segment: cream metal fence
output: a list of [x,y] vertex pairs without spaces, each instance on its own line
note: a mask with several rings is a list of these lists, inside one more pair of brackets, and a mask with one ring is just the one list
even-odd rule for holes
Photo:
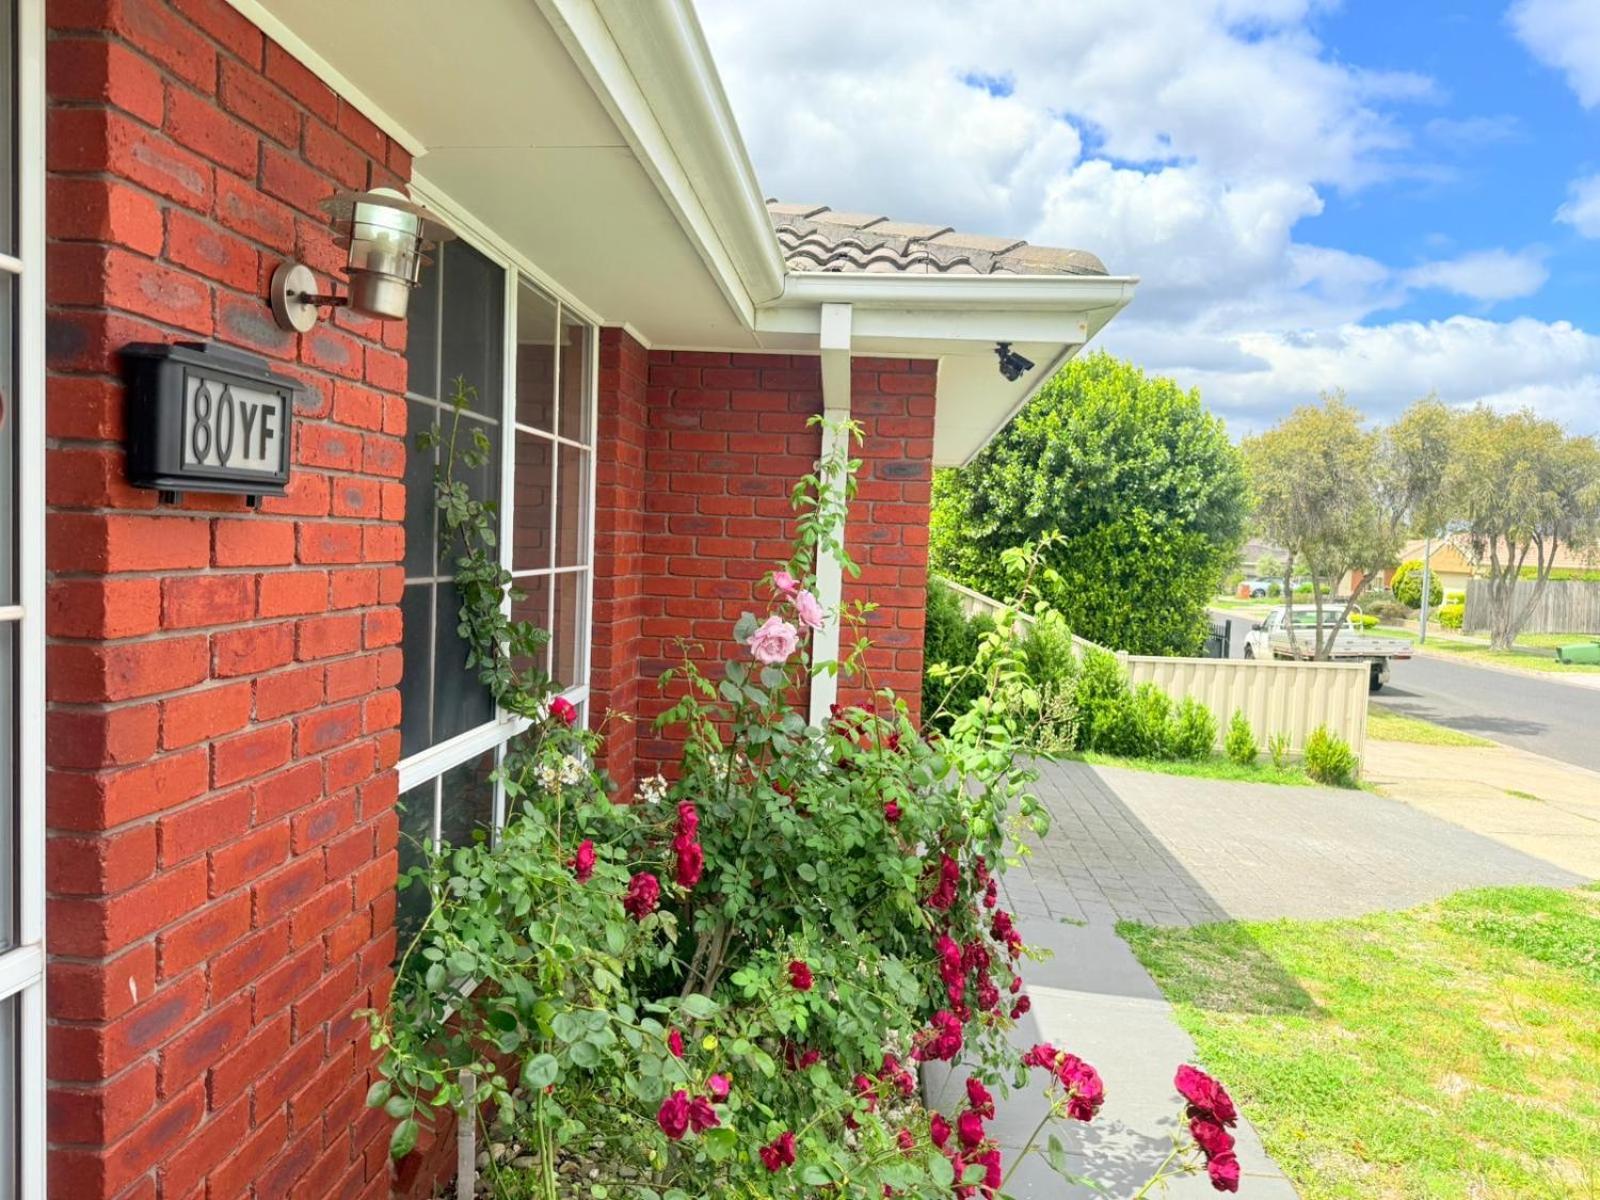
[[[1365,663],[1302,662],[1145,656],[1114,652],[1127,669],[1131,685],[1153,682],[1176,703],[1191,696],[1207,706],[1217,719],[1219,748],[1234,713],[1243,711],[1264,751],[1271,736],[1287,735],[1292,753],[1300,754],[1310,733],[1322,725],[1348,743],[1359,758],[1364,756],[1367,728],[1370,667]],[[942,580],[957,596],[966,615],[996,614],[1003,603],[953,581]],[[1080,654],[1090,648],[1105,649],[1090,641],[1073,636]],[[1031,624],[1031,618],[1019,615],[1019,620]]]

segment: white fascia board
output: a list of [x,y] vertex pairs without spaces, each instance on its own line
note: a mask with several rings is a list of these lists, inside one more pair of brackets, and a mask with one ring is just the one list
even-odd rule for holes
[[756,307],[782,294],[785,269],[756,179],[692,5],[685,0],[538,0],[539,6],[711,272],[728,301],[752,329]]
[[1121,308],[1131,301],[1139,279],[1134,276],[1056,275],[960,275],[938,274],[817,272],[787,274],[782,295],[762,308],[764,312],[831,302],[854,304],[858,315],[862,308],[933,310],[976,307],[1036,311],[1082,311],[1110,306]]

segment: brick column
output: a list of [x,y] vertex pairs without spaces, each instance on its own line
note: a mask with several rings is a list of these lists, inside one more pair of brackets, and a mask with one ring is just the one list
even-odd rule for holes
[[[49,1123],[51,1195],[76,1200],[259,1196],[380,1196],[388,1193],[384,1119],[363,1109],[373,1056],[354,1009],[384,1001],[394,941],[395,815],[405,412],[404,327],[338,314],[301,338],[277,330],[264,299],[272,269],[291,254],[325,273],[343,261],[317,204],[336,189],[396,183],[409,173],[409,156],[230,7],[214,0],[68,0],[50,6],[48,504]],[[125,483],[119,349],[129,342],[210,339],[249,349],[301,382],[290,493],[250,512],[241,497],[190,496],[169,507]]]

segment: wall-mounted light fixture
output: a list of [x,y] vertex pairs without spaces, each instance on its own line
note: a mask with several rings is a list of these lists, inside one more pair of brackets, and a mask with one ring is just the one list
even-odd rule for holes
[[384,320],[403,320],[422,265],[428,261],[424,252],[455,236],[453,232],[424,207],[394,189],[382,188],[365,192],[338,194],[323,203],[335,229],[337,242],[348,247],[346,271],[347,296],[317,293],[315,277],[308,266],[292,259],[279,265],[271,282],[271,306],[278,325],[285,330],[306,333],[316,324],[319,308],[345,306],[358,313]]

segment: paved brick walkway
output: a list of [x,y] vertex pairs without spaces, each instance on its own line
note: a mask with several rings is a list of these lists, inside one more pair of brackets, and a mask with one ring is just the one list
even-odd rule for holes
[[1400,802],[1359,790],[1288,787],[1182,777],[1065,762],[1046,765],[1037,790],[1052,815],[1052,830],[1023,872],[1012,872],[1005,886],[1019,914],[1109,924],[1123,918],[1157,925],[1185,925],[1217,920],[1334,917],[1407,907],[1471,887],[1504,884],[1578,885],[1585,878]]

